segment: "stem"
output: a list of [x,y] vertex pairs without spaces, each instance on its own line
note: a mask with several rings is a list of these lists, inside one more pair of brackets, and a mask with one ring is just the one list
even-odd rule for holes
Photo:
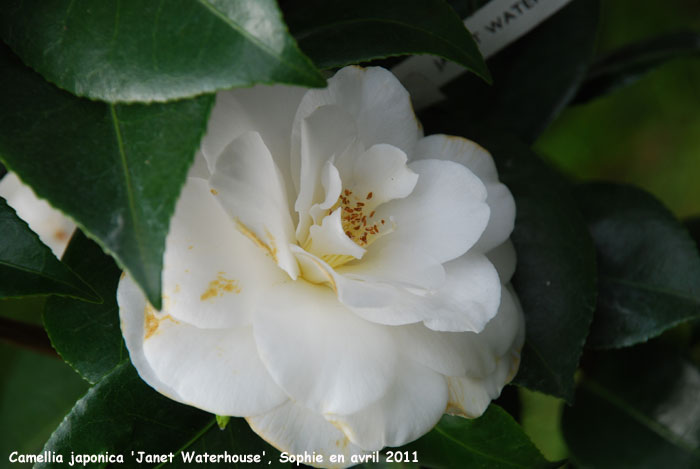
[[0,317],[0,340],[9,342],[20,347],[27,348],[43,354],[57,358],[60,358],[52,346],[46,331],[41,327],[5,318]]

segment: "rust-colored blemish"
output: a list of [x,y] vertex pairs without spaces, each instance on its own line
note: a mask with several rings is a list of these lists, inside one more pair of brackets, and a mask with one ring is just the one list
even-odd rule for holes
[[267,237],[271,237],[271,241],[273,243],[273,247],[269,246],[265,243],[252,231],[245,225],[236,218],[236,225],[238,229],[243,235],[247,237],[257,246],[265,251],[269,255],[277,262],[277,249],[274,243],[274,237],[266,230]]
[[265,232],[267,237],[269,241],[269,246],[270,254],[273,259],[277,264],[278,260],[278,259],[277,255],[278,251],[275,238],[269,231],[266,227]]
[[60,229],[59,229],[54,232],[53,237],[57,240],[62,241],[67,239],[68,237],[68,235],[64,230]]
[[342,451],[346,450],[347,447],[349,443],[349,439],[347,437],[343,437],[345,438],[337,440],[335,442],[336,447],[340,449]]
[[218,191],[216,191],[216,190],[212,188],[213,189],[210,189],[211,194],[216,195],[218,195]]
[[238,281],[231,279],[224,278],[224,272],[218,272],[217,278],[211,281],[205,291],[200,297],[201,302],[209,299],[222,296],[226,293],[240,293],[241,291]]
[[145,324],[144,328],[145,332],[145,340],[149,339],[152,336],[157,333],[159,327],[161,322],[165,320],[169,320],[177,324],[179,322],[174,319],[168,314],[163,315],[159,317],[157,312],[151,306],[147,304],[144,310],[145,320]]
[[192,250],[194,246],[193,245],[189,245],[191,246],[188,246],[188,250]]
[[448,392],[448,401],[446,406],[445,413],[472,419],[478,417],[466,411],[465,406],[463,401],[464,397],[464,391],[461,384],[453,378],[447,378]]

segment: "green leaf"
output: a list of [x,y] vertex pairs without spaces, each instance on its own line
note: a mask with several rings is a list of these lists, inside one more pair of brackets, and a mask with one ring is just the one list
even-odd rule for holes
[[488,86],[471,76],[465,75],[447,84],[442,90],[448,99],[420,114],[420,118],[426,127],[426,134],[437,133],[454,133],[454,128],[478,125],[513,133],[526,143],[532,143],[570,102],[584,77],[592,56],[597,32],[599,0],[575,0],[525,36],[488,60],[487,64],[493,78],[493,86]]
[[48,296],[31,296],[33,297],[9,298],[0,300],[0,318],[5,318],[39,326],[42,326],[42,316]]
[[500,178],[510,189],[515,199],[517,210],[514,232],[511,237],[517,252],[517,268],[513,282],[526,316],[526,341],[523,349],[520,369],[514,381],[528,388],[563,398],[570,402],[573,396],[574,384],[573,377],[588,333],[596,298],[595,263],[594,247],[573,196],[571,187],[561,176],[547,166],[524,145],[503,136],[484,137],[478,141],[494,154],[499,170]]
[[44,81],[40,76],[21,64],[4,46],[0,50],[0,62],[3,70],[0,80],[0,159],[41,197],[49,200],[53,206],[70,215],[89,236],[96,239],[132,276],[142,288],[153,306],[159,309],[161,304],[161,275],[165,238],[178,195],[205,129],[212,102],[212,95],[191,100],[149,105],[114,105],[77,98]]
[[512,417],[498,406],[492,404],[480,418],[472,419],[450,416],[444,416],[438,424],[431,432],[400,450],[408,452],[413,457],[412,451],[417,451],[417,457],[422,467],[435,468],[449,468],[460,467],[496,469],[503,468],[511,469],[516,468],[530,469],[559,467],[560,464],[548,462],[532,443]]
[[574,103],[583,103],[609,93],[617,89],[631,84],[637,81],[647,72],[673,59],[700,54],[700,34],[695,32],[679,32],[645,40],[626,46],[603,57],[593,64],[575,98]]
[[81,275],[91,279],[92,284],[104,299],[103,304],[94,304],[61,298],[52,298],[47,303],[44,315],[44,324],[53,346],[63,359],[87,380],[92,383],[96,383],[120,364],[129,359],[121,334],[116,292],[121,272],[112,259],[102,252],[101,248],[77,230],[64,255],[64,262]]
[[546,458],[556,460],[566,459],[568,454],[560,427],[561,415],[565,404],[563,400],[523,388],[518,388],[520,400],[522,408],[519,422],[522,426],[524,431]]
[[598,303],[587,345],[594,348],[614,348],[632,345],[656,336],[671,327],[687,320],[700,317],[700,257],[696,246],[681,223],[658,201],[642,190],[627,186],[599,183],[583,185],[577,189],[577,198],[594,240],[598,256],[598,276],[599,290]]
[[[214,415],[177,403],[158,393],[143,382],[130,363],[124,362],[89,390],[85,396],[79,400],[45,445],[44,450],[65,455],[106,453],[124,456],[124,467],[191,467],[195,464],[183,464],[181,452],[189,452],[221,454],[226,450],[230,454],[261,454],[262,460],[276,461],[278,453],[254,434],[243,419],[232,419],[225,432],[218,429]],[[138,463],[139,450],[149,454],[172,454],[173,466],[157,463]],[[57,463],[36,464],[36,469],[65,467]]]
[[564,410],[562,423],[564,434],[573,461],[580,467],[611,468],[631,467],[638,468],[700,468],[700,398],[700,369],[671,352],[652,344],[627,349],[596,354],[595,369],[584,374],[576,395],[575,405]]
[[[214,421],[202,434],[195,437],[180,449],[173,460],[173,464],[163,466],[170,468],[215,467],[228,468],[232,467],[231,463],[222,462],[205,464],[188,462],[186,458],[191,458],[204,453],[215,454],[222,454],[226,452],[231,455],[247,455],[260,457],[260,463],[253,462],[240,464],[233,467],[265,467],[272,468],[291,466],[280,462],[280,452],[268,444],[252,431],[245,419],[241,418],[231,418],[225,429],[221,431]],[[189,460],[193,461],[197,462],[196,458]]]
[[[173,452],[213,424],[214,417],[197,409],[179,404],[157,393],[142,381],[130,363],[125,362],[88,391],[86,395],[74,404],[73,408],[47,441],[44,450],[69,457],[72,451],[76,454],[94,454],[107,453],[124,455],[125,467],[138,467],[133,459],[139,450],[152,454]],[[64,464],[47,462],[34,465],[38,469],[43,468],[64,467]]]
[[55,356],[51,357],[12,347],[0,342],[0,420],[3,430],[0,440],[0,456],[6,466],[10,452],[17,451],[21,454],[38,454],[53,430],[70,410],[74,402],[86,392],[88,385],[64,363]]
[[385,57],[409,54],[431,54],[459,63],[490,83],[489,72],[470,33],[449,5],[442,0],[387,0],[383,1],[361,0],[349,2],[342,0],[309,0],[302,5],[292,4],[286,14],[287,21],[302,50],[310,57],[319,68],[331,68]]
[[52,294],[75,297],[92,301],[100,301],[100,297],[85,282],[54,256],[50,249],[41,242],[38,237],[4,200],[0,197],[0,298],[5,298]]
[[448,2],[455,10],[460,18],[465,19],[475,13],[479,9],[486,5],[491,0],[448,0]]
[[144,102],[172,100],[234,87],[249,86],[255,83],[284,83],[303,86],[325,87],[325,81],[309,60],[300,51],[286,29],[274,0],[243,0],[232,2],[224,0],[168,0],[144,2],[140,0],[8,0],[3,7],[0,23],[1,36],[24,61],[51,82],[77,95],[112,102]]

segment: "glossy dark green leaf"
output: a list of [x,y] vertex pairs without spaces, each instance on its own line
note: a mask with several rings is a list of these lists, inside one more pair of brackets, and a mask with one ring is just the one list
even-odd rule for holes
[[113,102],[143,102],[171,100],[233,87],[249,86],[255,83],[285,83],[303,86],[325,86],[325,81],[309,60],[300,51],[286,29],[274,0],[243,0],[232,2],[224,0],[164,0],[160,1],[118,0],[6,0],[4,4],[0,21],[1,36],[23,60],[51,82],[77,95]]
[[[184,468],[199,467],[215,467],[219,468],[242,467],[266,467],[270,468],[289,467],[288,463],[284,464],[280,462],[280,452],[268,444],[252,431],[244,418],[231,418],[225,430],[221,431],[214,422],[203,434],[197,436],[180,449],[179,453],[173,459],[173,464],[162,467],[180,467]],[[231,455],[259,457],[259,463],[252,462],[237,464],[223,462],[215,463],[199,463],[195,464],[187,461],[197,461],[196,457],[205,453],[214,454],[223,454],[227,453]]]
[[100,301],[100,297],[78,276],[54,256],[50,249],[41,242],[38,237],[4,200],[0,197],[0,298],[4,298],[54,294],[59,295],[76,297],[92,301]]
[[529,143],[533,142],[565,107],[570,102],[584,77],[592,57],[598,22],[599,0],[575,0],[525,36],[488,60],[487,64],[493,78],[493,86],[488,86],[471,76],[465,75],[449,83],[442,90],[448,99],[421,113],[420,117],[426,128],[426,133],[453,133],[452,127],[481,125],[514,133],[522,140]]
[[578,467],[592,467],[604,469],[631,468],[700,468],[700,369],[676,355],[653,344],[633,348],[596,354],[593,369],[585,373],[576,394],[575,406],[564,409],[562,422],[564,434],[572,459]]
[[700,33],[692,32],[679,32],[646,40],[626,46],[603,57],[595,62],[591,67],[573,102],[577,103],[586,102],[635,82],[647,72],[673,59],[700,54]]
[[[47,441],[44,450],[69,457],[72,451],[76,454],[95,454],[106,453],[124,455],[125,464],[118,467],[140,467],[135,460],[139,450],[152,454],[173,453],[207,430],[214,423],[214,416],[190,407],[179,404],[159,394],[142,381],[130,363],[124,362],[92,388],[80,399]],[[66,465],[55,462],[38,463],[34,468],[62,468]],[[105,464],[93,464],[88,467],[105,467]]]
[[444,0],[387,0],[379,2],[370,0],[349,1],[339,0],[312,0],[300,4],[291,2],[286,13],[287,21],[302,50],[321,68],[332,68],[354,63],[392,56],[411,54],[432,54],[459,63],[489,82],[489,73],[474,41],[461,20]]
[[[86,392],[88,384],[76,374],[56,356],[52,357],[12,347],[0,342],[0,421],[3,429],[0,441],[0,458],[3,467],[13,467],[7,460],[11,452],[16,451],[21,454],[38,454],[53,430],[70,410],[76,400]],[[25,467],[23,464],[15,467]]]
[[684,223],[690,234],[695,241],[697,246],[700,248],[700,216],[697,216],[686,219]]
[[517,206],[515,228],[511,237],[517,251],[518,263],[513,282],[524,310],[526,319],[526,341],[523,349],[521,365],[515,382],[528,388],[572,400],[574,385],[573,377],[588,333],[596,298],[595,263],[594,247],[572,194],[572,188],[561,176],[547,166],[524,145],[502,136],[488,137],[484,135],[479,141],[494,155],[499,169],[500,178],[511,190]]
[[454,9],[457,13],[460,18],[465,19],[470,16],[479,9],[487,4],[491,0],[448,0],[448,2]]
[[700,257],[696,246],[681,223],[658,201],[642,190],[627,186],[599,183],[583,185],[577,189],[577,198],[597,248],[599,293],[598,302],[587,345],[596,348],[611,348],[628,346],[648,339],[683,321],[700,317]]
[[33,297],[11,298],[0,300],[0,318],[5,318],[39,326],[42,326],[42,317],[46,301],[48,296],[31,296]]
[[70,215],[89,236],[98,240],[137,281],[155,308],[161,308],[161,275],[165,238],[176,201],[206,125],[213,98],[209,96],[163,104],[141,105],[114,105],[78,98],[51,85],[25,66],[4,47],[0,47],[0,62],[3,72],[0,77],[0,158],[6,166],[18,174],[40,197],[48,199],[52,205]]
[[[229,465],[183,463],[183,455],[210,453],[215,454],[259,454],[266,467],[278,467],[279,453],[254,434],[243,419],[232,419],[224,432],[218,429],[214,415],[175,402],[158,393],[143,382],[130,363],[124,362],[90,389],[84,397],[79,400],[45,445],[44,450],[65,455],[106,453],[124,456],[124,463],[117,466],[127,468],[166,467],[232,467]],[[172,455],[173,464],[139,460],[139,450],[149,454]],[[36,464],[37,469],[66,467],[56,463]],[[87,467],[105,467],[105,464],[92,464]]]
[[532,443],[512,417],[498,406],[492,404],[480,418],[472,419],[450,416],[444,416],[435,428],[429,433],[415,442],[399,450],[408,452],[410,457],[413,457],[412,451],[417,451],[417,457],[422,467],[435,468],[447,468],[462,467],[491,469],[512,468],[530,469],[559,467],[560,464],[548,462]]
[[121,363],[128,360],[128,353],[124,345],[120,328],[118,308],[116,301],[116,290],[121,271],[110,257],[103,253],[100,247],[77,230],[67,249],[63,259],[74,271],[90,279],[91,283],[105,301],[99,305],[62,298],[53,298],[47,302],[44,317],[44,324],[53,346],[63,359],[92,384],[97,382]]

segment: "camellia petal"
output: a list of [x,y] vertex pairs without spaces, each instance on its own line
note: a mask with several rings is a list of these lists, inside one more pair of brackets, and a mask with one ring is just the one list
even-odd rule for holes
[[[316,467],[347,467],[355,464],[351,462],[351,456],[365,453],[362,449],[351,443],[349,439],[342,431],[325,419],[319,414],[304,407],[298,403],[289,401],[283,405],[264,414],[247,418],[251,428],[270,444],[296,458],[297,455],[308,458],[298,462]],[[334,455],[342,456],[344,462],[333,463],[330,458]]]
[[264,249],[293,280],[299,275],[298,266],[288,247],[294,239],[294,231],[287,200],[282,177],[259,133],[253,132],[246,132],[234,140],[226,147],[217,161],[215,173],[210,178],[211,191],[237,225],[238,229],[260,247]]
[[189,178],[181,193],[166,241],[163,276],[164,309],[176,319],[203,328],[231,327],[250,324],[254,306],[267,286],[287,277],[261,249],[251,249],[251,242],[238,231],[228,215],[211,195],[208,181],[197,178]]
[[386,446],[398,446],[422,436],[436,424],[445,411],[448,398],[448,390],[445,377],[419,364],[403,360],[399,365],[396,381],[382,399],[352,415],[332,417],[333,422],[341,427],[353,443],[366,450],[378,450]]
[[394,330],[394,336],[399,343],[403,354],[411,359],[447,376],[469,376],[483,378],[493,374],[500,360],[514,350],[518,350],[522,345],[522,334],[524,330],[524,323],[519,306],[508,289],[504,287],[502,291],[503,298],[497,315],[489,322],[481,333],[467,332],[441,332],[432,330],[420,325],[412,325],[399,327]]
[[[165,312],[157,312],[144,301],[138,302],[121,297],[120,306],[125,336],[129,337],[129,347],[135,362],[134,350],[138,349],[142,358],[149,366],[147,375],[171,390],[178,401],[201,408],[220,415],[250,415],[266,412],[287,400],[286,394],[275,384],[260,361],[254,341],[251,327],[210,329],[200,329],[178,321]],[[134,283],[130,278],[125,277],[121,282]]]
[[[294,117],[300,102],[307,90],[299,87],[285,86],[258,86],[232,91],[223,91],[217,94],[215,105],[209,120],[207,132],[201,144],[202,150],[212,173],[219,156],[225,147],[237,137],[248,131],[254,131],[260,134],[285,178],[285,182],[291,182],[289,161],[290,139]],[[290,183],[290,189],[294,188]]]
[[0,181],[0,194],[15,211],[20,218],[24,220],[39,237],[44,244],[48,246],[57,257],[61,257],[76,226],[73,222],[60,212],[52,207],[44,200],[38,198],[29,186],[22,183],[16,174],[8,173]]
[[349,413],[357,411],[380,398],[386,391],[393,380],[397,354],[393,338],[384,327],[370,323],[359,318],[337,301],[333,292],[324,286],[313,285],[300,280],[296,282],[277,286],[262,303],[254,322],[255,338],[263,361],[277,383],[298,403],[320,413]]
[[463,165],[474,173],[484,184],[488,193],[486,201],[490,208],[491,214],[488,225],[474,248],[482,252],[486,252],[507,240],[513,229],[515,214],[515,204],[511,193],[503,184],[499,182],[496,168],[493,159],[485,149],[474,142],[464,138],[444,135],[433,135],[420,139],[412,155],[414,160],[425,159],[437,159],[453,161]]
[[325,198],[322,182],[322,178],[324,167],[328,161],[332,161],[334,156],[343,151],[357,139],[357,131],[355,123],[350,115],[337,106],[328,105],[318,108],[301,122],[300,153],[300,177],[301,185],[295,204],[295,209],[298,213],[299,221],[296,232],[297,240],[303,244],[307,239],[309,227],[312,221],[310,211],[311,207],[316,203],[321,203]]
[[[350,114],[356,123],[359,137],[366,149],[375,144],[383,143],[392,145],[407,153],[411,150],[422,135],[422,130],[414,114],[409,94],[394,75],[382,69],[374,68],[345,67],[329,80],[327,89],[309,90],[300,103],[295,117],[292,132],[291,160],[292,175],[299,174],[302,131],[302,122],[318,108],[328,105],[336,105]],[[299,178],[294,182],[299,185]]]
[[460,256],[472,247],[481,236],[488,223],[490,211],[486,202],[486,190],[482,182],[470,171],[462,165],[450,161],[436,160],[421,160],[409,164],[409,168],[419,175],[415,189],[407,198],[394,200],[377,208],[377,216],[381,219],[393,218],[396,227],[391,239],[387,236],[376,242],[400,242],[413,245],[416,250],[421,250],[433,256],[440,262],[446,262]]

